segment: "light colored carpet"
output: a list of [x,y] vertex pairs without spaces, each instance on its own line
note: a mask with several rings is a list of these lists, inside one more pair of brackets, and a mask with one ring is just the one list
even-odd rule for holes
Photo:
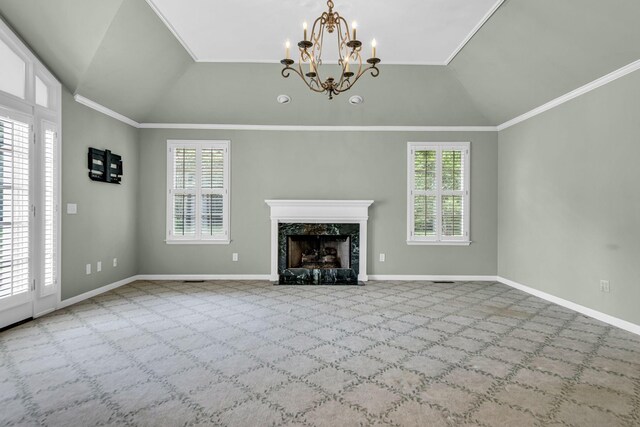
[[163,426],[200,425],[256,426],[277,425],[333,426],[380,425],[414,426],[463,425],[498,426],[556,425],[595,426],[640,425],[640,338],[505,286],[493,283],[373,282],[364,287],[282,287],[263,282],[137,282],[0,334],[0,425],[46,425],[57,426],[136,425]]

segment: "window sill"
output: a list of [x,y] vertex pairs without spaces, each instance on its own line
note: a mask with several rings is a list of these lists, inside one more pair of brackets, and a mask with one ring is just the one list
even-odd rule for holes
[[473,242],[469,241],[453,241],[449,242],[429,241],[407,240],[407,245],[413,245],[436,246],[468,246]]
[[165,243],[171,245],[226,245],[230,244],[230,240],[228,239],[226,240],[165,240]]

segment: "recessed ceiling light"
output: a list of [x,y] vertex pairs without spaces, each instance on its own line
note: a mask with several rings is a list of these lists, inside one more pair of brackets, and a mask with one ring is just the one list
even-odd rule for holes
[[277,98],[277,102],[281,104],[287,104],[291,102],[291,98],[287,95],[286,95],[282,94],[284,95],[279,95]]
[[358,105],[363,103],[364,102],[364,98],[363,97],[358,95],[355,95],[349,98],[349,103],[353,105]]

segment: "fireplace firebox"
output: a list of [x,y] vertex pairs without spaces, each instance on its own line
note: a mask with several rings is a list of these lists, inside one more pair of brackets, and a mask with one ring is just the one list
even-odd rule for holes
[[358,284],[359,258],[359,224],[279,223],[279,283],[284,284]]
[[317,235],[313,235],[303,236],[298,235],[294,236],[287,236],[287,268],[325,269],[342,268],[350,268],[351,260],[351,253],[350,236],[346,235],[337,236]]

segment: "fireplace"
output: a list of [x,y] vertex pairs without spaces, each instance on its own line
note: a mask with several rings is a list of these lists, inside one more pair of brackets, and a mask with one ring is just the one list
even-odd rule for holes
[[281,284],[298,284],[302,285],[343,284],[349,285],[362,284],[367,280],[366,269],[366,249],[368,208],[372,201],[316,201],[266,200],[271,208],[272,231],[271,246],[272,250],[271,281]]

